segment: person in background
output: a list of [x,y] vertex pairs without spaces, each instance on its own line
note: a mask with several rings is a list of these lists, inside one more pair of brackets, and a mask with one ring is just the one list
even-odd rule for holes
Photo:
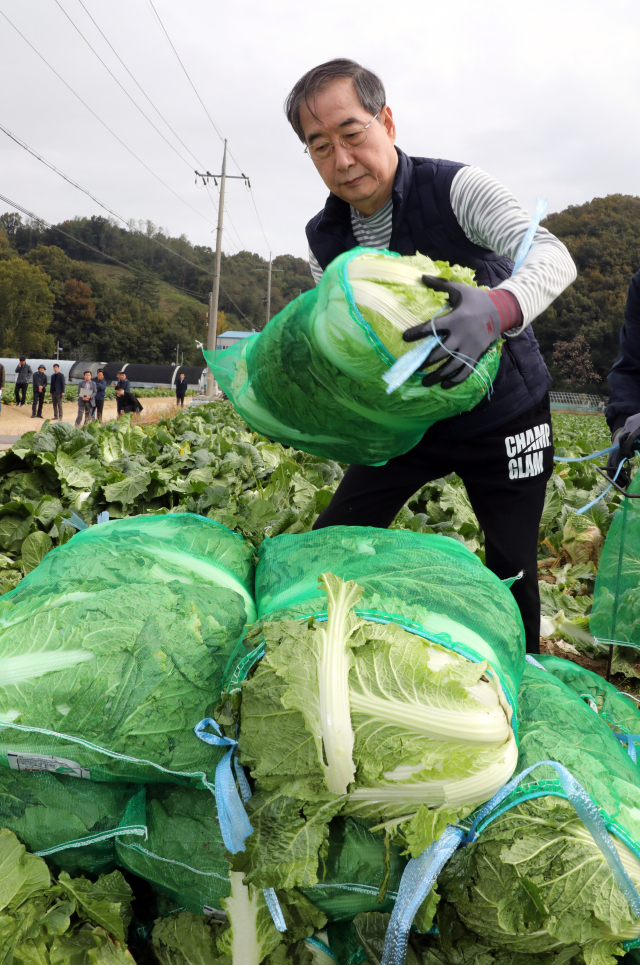
[[79,384],[78,389],[78,413],[75,424],[76,427],[81,427],[84,418],[85,427],[93,418],[93,411],[95,407],[96,384],[92,380],[90,371],[84,372],[84,381]]
[[46,387],[47,387],[47,378],[45,372],[45,366],[40,364],[37,372],[33,374],[33,387],[32,418],[43,418],[42,413]]
[[176,396],[176,402],[180,407],[184,407],[184,401],[188,385],[184,373],[181,372],[177,381],[175,384]]
[[136,397],[131,391],[116,387],[117,404],[118,412],[118,417],[125,413],[137,413],[143,411],[143,407]]
[[18,365],[15,370],[16,376],[14,391],[16,406],[24,407],[26,403],[26,395],[28,383],[33,374],[33,372],[26,360],[26,356],[21,356]]
[[5,384],[5,369],[4,365],[0,362],[0,414],[2,407],[2,396]]
[[93,380],[96,384],[95,407],[95,417],[101,424],[103,420],[103,410],[107,385],[103,369],[98,369],[96,375]]
[[63,417],[63,403],[66,384],[64,374],[60,372],[59,365],[54,363],[53,368],[53,372],[50,382],[50,392],[53,405],[54,415],[54,421],[61,421]]
[[126,390],[124,391],[129,391],[131,386],[129,381],[124,371],[122,371],[117,373],[117,380],[113,384],[116,389],[120,388]]
[[[620,334],[620,352],[608,377],[611,391],[608,405],[605,411],[605,415],[612,434],[612,444],[618,443],[619,448],[608,455],[607,472],[610,478],[614,477],[621,462],[633,455],[637,448],[636,444],[640,436],[640,269],[632,278],[628,292],[625,310],[624,322]],[[625,489],[629,484],[630,479],[627,470],[622,468],[615,481]]]

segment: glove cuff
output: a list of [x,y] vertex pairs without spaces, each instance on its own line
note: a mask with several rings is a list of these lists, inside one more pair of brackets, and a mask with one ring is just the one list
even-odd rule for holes
[[498,289],[487,292],[490,298],[497,310],[500,322],[500,335],[510,329],[520,326],[523,321],[523,314],[516,296],[511,292],[505,289]]

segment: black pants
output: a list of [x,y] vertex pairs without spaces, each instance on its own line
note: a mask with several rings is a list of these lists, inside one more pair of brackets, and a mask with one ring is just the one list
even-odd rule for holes
[[[16,405],[25,405],[26,401],[27,383],[16,383],[14,389],[14,393]],[[21,402],[20,399],[20,394],[21,396]]]
[[56,393],[52,392],[51,397],[53,405],[54,415],[54,419],[63,419],[63,402],[64,398],[62,393]]
[[313,529],[336,525],[388,527],[404,503],[426,483],[455,472],[461,477],[485,537],[486,565],[502,580],[524,571],[524,576],[513,584],[512,591],[520,609],[525,629],[527,653],[539,653],[540,602],[537,575],[537,557],[539,526],[544,504],[546,485],[553,468],[553,445],[548,393],[542,401],[509,423],[471,440],[442,441],[425,438],[412,450],[380,467],[350,465],[329,506],[318,517]]
[[102,420],[104,404],[105,399],[96,399],[95,405],[95,409],[94,418],[101,422]]
[[32,415],[35,416],[41,417],[42,413],[44,398],[44,389],[40,392],[34,387],[32,406]]
[[184,407],[184,403],[185,395],[176,393],[176,405],[181,406],[179,407]]

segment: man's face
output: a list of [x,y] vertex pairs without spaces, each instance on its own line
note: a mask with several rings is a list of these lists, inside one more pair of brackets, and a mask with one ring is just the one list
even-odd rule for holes
[[[368,127],[366,140],[356,148],[345,148],[335,140],[333,154],[327,159],[313,162],[328,189],[366,215],[374,213],[390,196],[398,160],[394,145],[396,132],[390,109],[386,106],[381,113],[382,124],[377,119]],[[312,107],[319,120],[314,117],[304,102],[300,109],[300,120],[308,146],[324,140],[333,140],[349,130],[365,127],[372,119],[372,115],[361,106],[354,86],[350,78],[339,78],[319,92]]]
[[122,389],[116,389],[116,395],[120,397],[124,395],[124,390]]
[[58,374],[59,370],[59,366],[55,365],[53,367],[55,375],[56,374]]
[[118,380],[123,381],[125,380],[125,374],[123,373],[119,373],[118,376]]

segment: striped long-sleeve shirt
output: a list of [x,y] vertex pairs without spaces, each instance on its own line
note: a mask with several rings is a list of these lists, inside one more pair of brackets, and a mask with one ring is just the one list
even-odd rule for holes
[[[521,242],[530,224],[530,216],[504,186],[476,166],[465,166],[458,171],[452,182],[450,199],[454,214],[465,234],[472,242],[514,260]],[[496,287],[507,289],[517,297],[523,314],[523,325],[505,334],[514,335],[545,310],[562,291],[575,280],[577,272],[571,256],[565,246],[545,228],[538,227],[528,254],[517,275],[502,282]],[[359,244],[370,247],[387,248],[391,240],[393,205],[391,197],[384,206],[370,217],[365,217],[351,207],[351,219],[353,232]],[[322,270],[310,249],[309,254],[310,269],[317,285],[322,275]]]

